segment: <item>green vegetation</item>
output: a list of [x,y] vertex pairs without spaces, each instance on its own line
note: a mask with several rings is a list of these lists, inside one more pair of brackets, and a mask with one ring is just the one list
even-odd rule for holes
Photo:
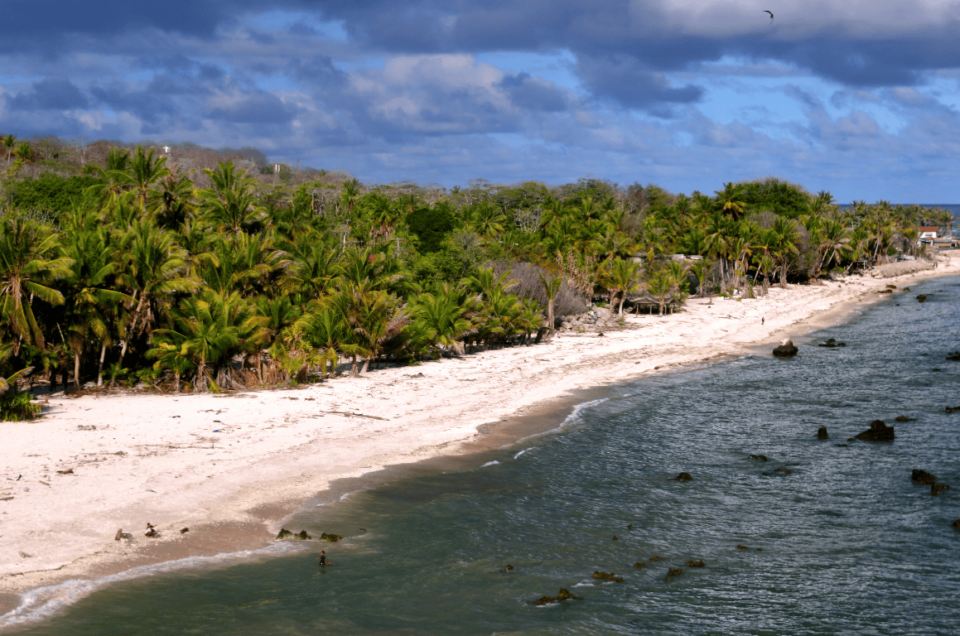
[[585,311],[594,299],[616,312],[645,311],[662,315],[678,309],[689,294],[751,297],[769,288],[868,266],[899,252],[918,255],[917,226],[953,224],[944,211],[861,202],[842,210],[825,191],[814,195],[781,180],[725,185],[714,194],[674,195],[652,185],[623,188],[594,179],[552,188],[534,183],[498,187],[482,181],[449,191],[406,184],[367,187],[343,173],[271,168],[256,149],[212,151],[181,143],[168,157],[155,148],[127,148],[100,142],[76,148],[49,139],[25,141],[0,136],[7,166],[0,219],[0,366],[3,417],[27,417],[37,411],[16,390],[34,368],[53,384],[138,384],[164,391],[211,391],[312,382],[348,366],[353,373],[487,348],[526,344],[550,332],[559,316]]

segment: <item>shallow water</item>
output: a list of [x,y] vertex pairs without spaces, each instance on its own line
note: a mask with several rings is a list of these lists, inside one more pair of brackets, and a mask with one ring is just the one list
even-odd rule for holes
[[[960,626],[960,534],[949,525],[960,516],[960,413],[948,416],[943,407],[960,405],[960,362],[944,361],[945,352],[959,349],[957,304],[960,280],[953,278],[926,282],[846,325],[817,333],[814,342],[833,337],[849,346],[830,350],[802,344],[799,358],[781,361],[762,355],[632,382],[612,389],[608,397],[577,410],[560,431],[478,458],[474,470],[413,478],[353,495],[340,503],[305,507],[290,528],[344,534],[344,543],[294,545],[290,554],[145,577],[108,586],[43,622],[26,626],[22,634],[494,634],[949,634]],[[878,418],[897,427],[895,443],[846,441]],[[912,468],[923,468],[954,488],[938,498],[909,480]],[[538,608],[528,602],[563,587],[584,599]],[[617,573],[626,582],[595,585],[596,570]],[[320,571],[314,559],[322,547],[336,566]],[[691,482],[671,481],[681,470],[694,476]],[[815,439],[821,425],[828,427],[831,440]],[[701,558],[707,567],[690,568],[684,562]],[[684,568],[684,572],[665,581],[668,568]],[[932,295],[922,306],[914,298],[921,291]],[[896,415],[915,417],[915,422],[894,423]]]

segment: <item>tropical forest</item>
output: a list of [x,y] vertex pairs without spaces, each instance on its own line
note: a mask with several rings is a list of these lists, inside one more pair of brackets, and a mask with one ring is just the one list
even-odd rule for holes
[[837,274],[858,272],[895,257],[924,258],[918,228],[935,225],[948,234],[955,219],[950,211],[880,202],[839,205],[832,196],[775,178],[720,184],[715,192],[672,193],[653,185],[619,185],[591,178],[557,186],[525,181],[503,186],[478,180],[453,188],[413,183],[363,184],[346,173],[272,163],[256,148],[211,150],[190,144],[75,143],[52,138],[19,139],[12,134],[0,137],[0,402],[3,419],[30,417],[38,407],[30,401],[30,388],[73,391],[132,386],[169,393],[220,391],[312,383],[338,373],[366,374],[384,365],[405,365],[497,347],[530,345],[550,338],[563,317],[603,305],[614,315],[640,311],[666,321],[691,296],[747,299],[767,294],[771,286],[812,283]]

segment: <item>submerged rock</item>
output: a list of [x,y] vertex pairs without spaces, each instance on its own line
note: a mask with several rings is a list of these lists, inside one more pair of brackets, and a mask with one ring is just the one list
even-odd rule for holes
[[920,303],[924,303],[927,299],[927,295],[925,294],[919,294],[916,298]]
[[679,575],[683,573],[683,569],[681,568],[675,568],[673,569],[668,569],[668,573],[667,576],[670,577]]
[[550,597],[544,596],[536,600],[530,602],[535,605],[541,606],[557,602],[560,602],[568,600],[582,600],[582,597],[575,596],[565,589],[561,588],[558,595],[554,597]]
[[914,469],[911,477],[912,481],[922,484],[934,484],[936,480],[936,476],[929,473],[924,470]]
[[660,561],[662,557],[658,556],[654,556],[649,559],[650,562],[655,562]]
[[687,473],[683,472],[682,472],[673,480],[680,481],[690,481],[693,479],[691,475]]
[[332,542],[336,542],[341,540],[344,538],[340,535],[334,534],[322,533],[320,539],[322,541]]
[[842,443],[841,444],[837,444],[838,447],[848,447],[848,444]]
[[790,339],[784,339],[779,346],[778,346],[773,350],[773,354],[775,357],[788,358],[798,355],[798,348],[794,345]]
[[912,418],[905,416],[897,416],[895,419],[896,422],[904,422],[915,421],[916,418]]
[[642,568],[646,567],[646,563],[645,562],[641,562],[637,561],[633,566],[635,568]]
[[948,352],[947,357],[946,355],[946,360],[951,361],[960,361],[960,351],[956,352]]
[[951,487],[945,484],[939,484],[933,483],[935,484],[931,484],[931,490],[930,494],[933,496],[939,495],[946,491]]
[[753,459],[759,460],[764,462],[768,461],[767,457],[764,455],[750,455],[750,458]]
[[837,345],[836,340],[832,338],[830,338],[824,343],[822,343],[818,345],[819,347],[830,348],[835,348]]
[[686,566],[691,567],[698,567],[700,568],[705,567],[705,561],[701,560],[696,561],[690,560],[685,563]]
[[960,412],[960,406],[956,406],[958,407],[947,407],[946,406],[945,411],[947,414],[951,414],[956,412]]
[[885,285],[887,289],[896,290],[897,288],[897,286],[892,284]]
[[775,472],[781,472],[785,474],[792,474],[792,470],[780,467],[779,467],[775,469]]
[[821,426],[818,430],[817,435],[817,439],[824,440],[829,439],[829,435],[826,426]]
[[617,577],[614,572],[609,573],[605,572],[595,571],[592,578],[600,580],[621,583],[626,580],[622,577]]
[[960,519],[957,520],[952,523],[952,527],[958,530],[960,530]]
[[894,432],[894,427],[888,427],[882,420],[874,420],[871,424],[871,428],[855,436],[858,439],[866,441],[893,441],[895,437]]

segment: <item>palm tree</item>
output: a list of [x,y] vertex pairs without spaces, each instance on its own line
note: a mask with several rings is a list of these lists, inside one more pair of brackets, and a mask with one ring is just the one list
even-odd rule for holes
[[721,212],[736,221],[740,219],[744,212],[746,204],[742,199],[742,186],[731,182],[724,184],[724,191],[717,191],[717,199],[721,204]]
[[35,345],[42,352],[45,345],[43,335],[32,309],[32,300],[36,298],[52,305],[61,305],[64,301],[62,293],[47,284],[70,276],[72,260],[62,256],[56,235],[29,220],[7,217],[0,220],[0,316],[16,338],[13,343],[13,353],[18,354],[21,342]]
[[561,288],[564,279],[560,273],[554,276],[549,275],[545,276],[543,271],[538,270],[538,276],[544,289],[545,294],[547,298],[547,328],[552,332],[555,328],[554,304],[555,299]]
[[621,295],[617,311],[618,315],[622,315],[622,308],[627,295],[639,289],[640,268],[638,263],[631,260],[621,259],[617,258],[612,261],[609,272],[609,283],[612,293]]
[[188,253],[176,244],[173,234],[145,222],[135,221],[122,239],[121,245],[124,255],[124,268],[119,277],[120,281],[130,290],[137,303],[123,337],[120,356],[118,363],[122,363],[132,337],[143,331],[149,331],[156,320],[156,309],[155,304],[159,297],[179,293],[189,293],[198,291],[203,283],[188,272]]
[[66,298],[67,311],[66,324],[66,338],[74,356],[74,382],[76,390],[80,388],[81,357],[88,346],[96,341],[100,343],[100,358],[97,385],[102,385],[102,369],[107,346],[112,344],[113,334],[110,328],[112,308],[123,302],[134,304],[135,299],[129,295],[109,287],[109,279],[116,274],[117,266],[113,237],[107,229],[98,225],[92,212],[76,211],[66,219],[64,237],[66,241],[64,248],[65,254],[72,262]]
[[147,201],[151,194],[154,185],[163,178],[170,176],[171,172],[165,165],[167,157],[156,158],[156,150],[152,147],[146,152],[138,145],[135,150],[128,169],[125,174],[132,190],[135,194],[133,195],[141,214],[145,214],[147,210]]
[[789,256],[792,253],[798,253],[798,248],[796,242],[799,240],[800,234],[796,228],[795,222],[783,216],[778,216],[774,222],[773,231],[773,253],[780,262],[780,269],[779,280],[781,288],[786,288],[787,271]]
[[7,166],[9,166],[11,162],[14,150],[16,146],[17,139],[13,134],[8,134],[0,139],[0,144],[1,142],[7,152]]
[[670,273],[664,270],[659,270],[652,273],[647,282],[647,290],[658,303],[659,307],[659,315],[663,316],[664,311],[667,301],[673,290],[674,285],[674,281]]
[[341,314],[331,307],[304,313],[296,322],[295,330],[312,349],[313,354],[312,361],[320,366],[321,374],[324,379],[328,373],[328,364],[331,372],[335,372],[339,359],[340,353],[349,353],[342,348],[349,338],[349,327]]
[[462,337],[472,329],[473,325],[466,315],[469,309],[469,305],[460,303],[460,293],[448,286],[435,293],[425,293],[419,296],[413,310],[416,322],[420,323],[426,327],[425,334],[430,341],[446,347],[450,347],[462,354]]
[[232,161],[218,163],[216,170],[205,169],[204,173],[210,177],[213,186],[211,190],[201,191],[200,196],[205,213],[204,218],[212,225],[222,230],[235,234],[242,232],[244,228],[261,219],[265,214],[257,207],[253,191],[257,179],[248,176],[246,170],[237,170]]

